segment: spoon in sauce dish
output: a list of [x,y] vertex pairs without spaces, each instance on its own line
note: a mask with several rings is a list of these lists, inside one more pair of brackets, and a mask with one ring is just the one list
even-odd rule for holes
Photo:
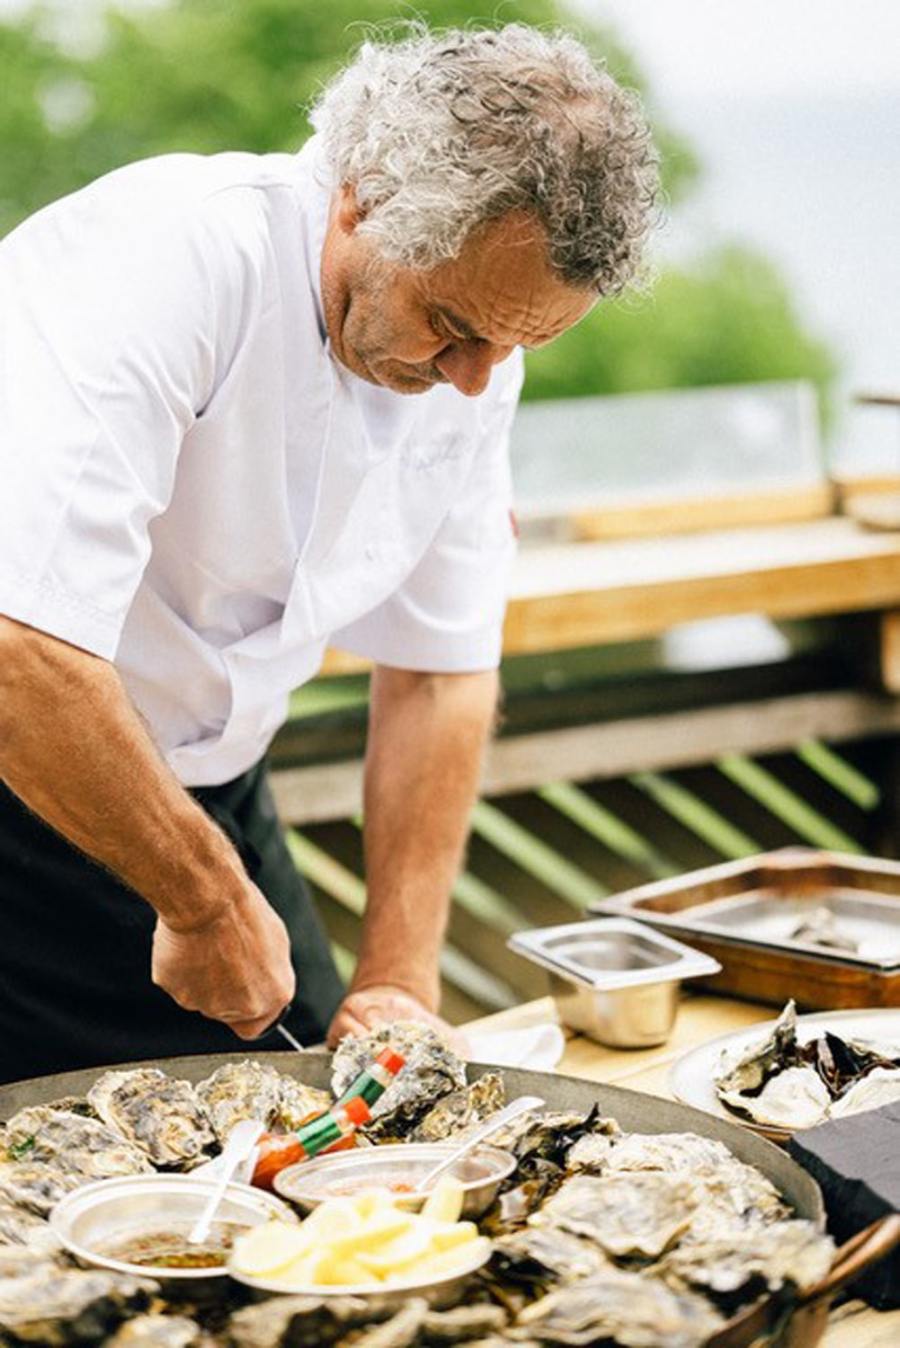
[[217,1181],[209,1199],[189,1233],[187,1239],[188,1245],[198,1245],[207,1240],[212,1223],[229,1185],[239,1167],[252,1152],[265,1128],[262,1122],[254,1120],[241,1120],[231,1130],[219,1159]]
[[538,1096],[521,1096],[491,1116],[471,1133],[464,1142],[452,1154],[430,1170],[419,1180],[413,1193],[417,1196],[428,1192],[440,1176],[449,1171],[462,1159],[493,1135],[511,1122],[525,1113],[543,1108],[546,1102]]

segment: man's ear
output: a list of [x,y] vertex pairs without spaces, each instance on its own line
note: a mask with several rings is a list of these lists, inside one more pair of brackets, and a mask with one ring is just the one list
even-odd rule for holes
[[344,184],[338,189],[335,222],[342,233],[349,235],[353,233],[358,225],[365,217],[366,211],[358,205],[354,184]]

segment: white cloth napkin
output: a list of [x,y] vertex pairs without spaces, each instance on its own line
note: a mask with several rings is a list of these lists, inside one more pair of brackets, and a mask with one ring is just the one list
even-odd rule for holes
[[558,1025],[548,1022],[529,1027],[495,1032],[467,1032],[466,1036],[469,1047],[469,1058],[479,1062],[487,1062],[509,1067],[520,1067],[538,1071],[549,1071],[554,1069],[561,1059],[565,1048],[565,1036]]

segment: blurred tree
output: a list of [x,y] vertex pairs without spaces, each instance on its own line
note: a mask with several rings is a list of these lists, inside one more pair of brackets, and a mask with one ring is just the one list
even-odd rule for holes
[[[114,4],[45,0],[0,22],[0,64],[6,83],[0,109],[0,234],[36,208],[131,160],[171,151],[294,150],[311,131],[304,110],[318,89],[364,39],[370,25],[407,21],[412,13],[436,27],[513,21],[573,27],[620,81],[645,91],[639,70],[611,33],[572,19],[561,0],[510,0],[499,7],[483,0],[424,0],[413,8],[402,0],[177,0]],[[526,397],[547,397],[696,383],[807,376],[825,387],[832,371],[827,354],[796,319],[777,273],[763,259],[732,251],[703,260],[694,271],[664,273],[650,299],[620,301],[602,307],[554,347],[530,357]],[[689,146],[652,111],[668,198],[676,202],[689,191],[699,169]]]
[[736,243],[704,254],[690,269],[664,270],[648,297],[624,298],[595,308],[582,323],[548,346],[528,356],[528,395],[535,399],[602,393],[771,380],[810,378],[820,390],[826,425],[829,418],[828,392],[837,368],[828,346],[807,331],[776,268],[763,256]]

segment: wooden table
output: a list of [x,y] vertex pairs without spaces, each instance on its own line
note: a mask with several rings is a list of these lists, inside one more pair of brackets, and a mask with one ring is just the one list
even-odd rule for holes
[[[581,1035],[567,1030],[566,1050],[558,1069],[562,1073],[671,1098],[667,1078],[672,1063],[686,1050],[706,1040],[772,1018],[772,1007],[707,995],[686,996],[681,1004],[675,1030],[669,1041],[661,1047],[641,1050],[619,1050],[601,1046]],[[878,1314],[859,1301],[850,1301],[833,1310],[822,1348],[897,1348],[900,1343],[900,1310]],[[553,1000],[549,997],[472,1022],[467,1028],[495,1032],[557,1019]]]

